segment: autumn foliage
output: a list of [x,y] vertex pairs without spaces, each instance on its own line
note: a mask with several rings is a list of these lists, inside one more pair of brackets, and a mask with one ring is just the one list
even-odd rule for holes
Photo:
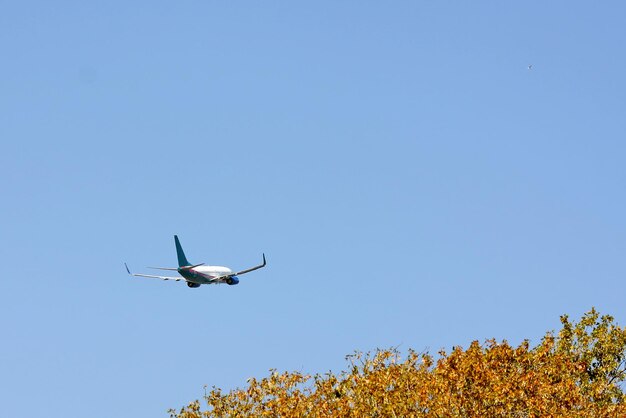
[[531,348],[527,340],[515,348],[504,341],[487,340],[484,344],[474,341],[466,350],[456,346],[450,353],[441,350],[437,356],[411,351],[404,357],[395,349],[380,350],[370,354],[356,353],[347,357],[349,369],[338,374],[306,375],[296,372],[270,371],[270,375],[259,380],[250,378],[246,387],[225,393],[216,387],[204,397],[207,405],[205,411],[198,400],[178,411],[170,411],[171,418],[228,417],[626,417],[626,396],[622,388],[626,375],[626,329],[615,325],[612,316],[600,316],[593,308],[577,323],[571,323],[566,315],[561,317],[562,328],[557,334],[548,332],[538,345]]

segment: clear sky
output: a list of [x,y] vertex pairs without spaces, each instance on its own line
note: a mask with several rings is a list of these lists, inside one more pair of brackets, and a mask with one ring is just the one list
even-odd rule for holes
[[[513,2],[395,1],[225,2],[199,1],[40,1],[0,2],[0,173],[1,177],[0,400],[3,416],[156,417],[202,396],[204,384],[230,389],[273,368],[317,373],[344,368],[347,353],[390,347],[437,350],[493,337],[517,344],[525,337],[536,343],[546,330],[559,328],[559,314],[578,318],[593,305],[626,326],[626,168],[626,31],[624,2],[537,1]],[[141,273],[149,265],[176,266],[173,234],[178,234],[190,261],[244,268],[259,263],[262,251],[268,255],[268,268],[243,276],[238,286],[204,286],[193,290],[180,283],[128,277],[122,263]]]

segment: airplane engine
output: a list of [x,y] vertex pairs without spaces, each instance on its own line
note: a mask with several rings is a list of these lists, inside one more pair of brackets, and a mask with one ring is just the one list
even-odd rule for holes
[[190,288],[197,288],[201,286],[201,284],[189,282],[187,282],[187,286]]
[[229,285],[235,285],[239,283],[239,279],[235,276],[233,276],[226,279],[226,283]]

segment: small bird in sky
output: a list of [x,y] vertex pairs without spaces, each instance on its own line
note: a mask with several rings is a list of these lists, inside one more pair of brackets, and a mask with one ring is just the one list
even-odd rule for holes
[[528,66],[528,70],[532,70],[532,64],[529,64]]

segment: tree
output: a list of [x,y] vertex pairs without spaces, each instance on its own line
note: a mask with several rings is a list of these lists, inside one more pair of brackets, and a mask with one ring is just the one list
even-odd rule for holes
[[562,328],[556,335],[549,331],[537,346],[531,348],[527,339],[515,348],[504,341],[487,340],[483,345],[474,340],[466,350],[456,346],[450,353],[442,350],[435,356],[410,350],[404,359],[397,349],[378,350],[373,353],[356,353],[347,357],[349,368],[337,374],[307,375],[296,372],[279,372],[271,370],[269,376],[261,379],[249,379],[246,387],[225,393],[215,387],[204,397],[208,408],[203,411],[198,400],[178,411],[170,410],[170,418],[231,417],[478,417],[626,417],[626,396],[622,388],[626,375],[626,329],[615,325],[612,316],[600,316],[594,308],[577,323],[571,323],[566,315],[561,317]]

